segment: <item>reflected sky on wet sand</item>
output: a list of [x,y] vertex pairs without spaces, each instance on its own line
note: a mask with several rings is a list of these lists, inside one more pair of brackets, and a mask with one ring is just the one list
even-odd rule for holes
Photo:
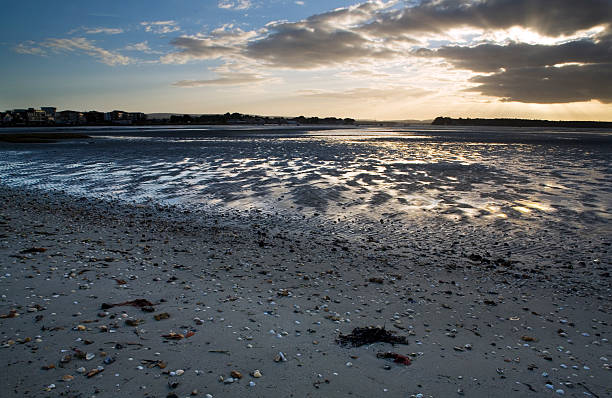
[[287,132],[280,130],[253,135],[245,129],[232,133],[179,129],[142,132],[136,129],[117,132],[98,131],[96,139],[24,147],[13,145],[0,148],[3,158],[0,169],[3,184],[65,190],[70,193],[138,201],[151,200],[164,203],[177,203],[189,206],[243,208],[291,214],[311,215],[315,213],[331,217],[378,218],[382,216],[401,219],[432,215],[456,220],[485,221],[507,219],[524,222],[570,218],[605,222],[610,219],[612,177],[610,171],[612,136],[608,134],[572,134],[566,132],[514,133],[458,131],[422,128],[418,129],[367,129],[318,131],[298,130]]

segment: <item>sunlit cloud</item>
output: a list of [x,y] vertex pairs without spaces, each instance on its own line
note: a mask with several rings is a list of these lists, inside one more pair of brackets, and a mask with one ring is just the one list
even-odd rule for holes
[[[250,0],[216,0],[206,10],[218,14],[219,25],[205,25],[211,20],[175,16],[146,21],[134,20],[122,27],[113,22],[110,26],[79,27],[69,33],[69,38],[17,42],[10,47],[17,54],[46,57],[62,53],[84,54],[107,65],[194,65],[181,69],[191,74],[173,78],[173,87],[223,87],[235,92],[263,93],[270,98],[290,98],[294,102],[307,101],[311,109],[336,104],[334,109],[344,112],[338,103],[349,111],[368,112],[368,106],[351,106],[351,101],[365,101],[376,106],[377,115],[405,112],[406,104],[427,103],[428,110],[434,112],[454,104],[461,110],[471,112],[506,109],[516,113],[521,109],[540,114],[553,107],[558,114],[565,105],[577,109],[576,101],[600,112],[611,102],[612,10],[609,0],[413,0],[365,1],[334,9],[301,0],[278,0],[278,11],[264,2]],[[284,7],[300,13],[312,8],[320,11],[295,20],[282,13]],[[172,90],[186,96],[199,90]],[[265,9],[266,20],[251,13]],[[194,68],[201,68],[201,75],[193,73]],[[143,41],[143,32],[152,33]]]
[[513,101],[529,103],[564,103],[589,101],[594,99],[604,103],[612,103],[612,62],[588,65],[572,65],[561,67],[547,67],[543,66],[516,68],[490,75],[482,75],[474,77],[470,80],[479,85],[469,90],[478,92],[484,95],[498,97],[503,101]]
[[148,32],[158,34],[167,34],[179,31],[181,29],[174,20],[167,20],[164,21],[141,22],[140,25],[144,27],[145,31]]
[[248,73],[220,73],[218,78],[203,80],[183,80],[173,83],[173,86],[180,87],[185,87],[189,88],[207,86],[232,86],[250,84],[261,83],[269,79],[259,75]]
[[[601,0],[587,0],[588,6],[577,6],[573,1],[559,0],[551,10],[546,1],[506,0],[472,1],[426,0],[420,3],[402,6],[396,1],[371,1],[314,15],[296,22],[272,21],[259,30],[244,31],[229,24],[205,33],[175,38],[170,43],[180,50],[161,56],[160,62],[181,64],[197,60],[222,59],[225,63],[240,59],[264,69],[308,70],[312,69],[363,66],[362,71],[371,70],[383,62],[401,68],[410,64],[414,75],[420,67],[410,60],[416,57],[422,59],[420,69],[429,68],[423,58],[443,59],[438,68],[447,68],[448,73],[438,69],[436,74],[442,82],[447,74],[451,82],[454,69],[472,71],[463,80],[451,83],[453,90],[471,90],[506,101],[540,102],[544,103],[598,100],[607,101],[606,87],[610,81],[604,67],[590,65],[604,62],[611,57],[607,36],[609,10]],[[576,85],[584,86],[579,93],[562,95],[561,77]],[[529,87],[533,79],[543,79],[544,83],[532,84],[542,90],[538,97],[527,90],[521,96],[520,89]],[[561,71],[546,71],[546,67],[570,62],[584,63],[589,65],[569,65]],[[236,8],[239,2],[219,2],[220,6]],[[384,91],[370,91],[379,98],[390,93]],[[547,9],[558,17],[552,19],[548,14],[535,12]],[[600,83],[583,85],[589,78],[597,78]],[[444,42],[449,43],[436,49],[430,42]],[[396,76],[399,82],[408,82],[407,76]],[[369,79],[385,79],[372,73]],[[506,85],[503,90],[495,85],[502,82]],[[526,67],[524,75],[518,72]],[[348,92],[349,97],[358,92]]]
[[365,31],[381,36],[391,37],[405,35],[428,33],[442,33],[454,28],[469,27],[490,30],[508,29],[517,26],[531,30],[545,36],[555,36],[568,35],[580,30],[591,28],[595,26],[609,24],[612,19],[612,9],[608,0],[584,0],[579,2],[572,0],[557,0],[553,2],[546,0],[492,0],[470,1],[442,0],[425,0],[415,6],[409,6],[387,13],[378,14],[376,21],[363,27]]
[[124,47],[124,50],[129,51],[141,52],[147,54],[160,54],[163,52],[154,50],[149,46],[149,42],[145,40],[145,41],[128,45]]
[[20,54],[32,55],[39,56],[47,56],[47,51],[41,47],[37,45],[37,43],[33,41],[25,41],[27,42],[21,43],[14,47],[14,51]]
[[251,0],[219,0],[218,5],[219,8],[226,9],[240,10],[244,10],[248,9],[252,7],[252,3]]
[[117,52],[109,50],[96,46],[93,41],[82,37],[77,37],[73,38],[50,38],[38,43],[31,41],[22,43],[16,47],[15,51],[19,53],[43,56],[51,53],[60,53],[64,52],[81,53],[85,54],[94,58],[100,62],[110,66],[123,65],[127,65],[134,62],[134,60]]
[[86,34],[106,34],[113,35],[120,34],[124,32],[124,30],[119,28],[103,28],[97,27],[99,28],[84,28]]
[[369,38],[365,35],[355,32],[354,28],[370,20],[379,12],[392,6],[396,2],[385,2],[377,1],[365,3],[312,16],[302,21],[296,22],[280,22],[266,25],[267,31],[263,37],[248,43],[246,53],[250,57],[264,62],[271,66],[300,69],[308,69],[331,65],[362,58],[387,58],[393,55],[394,50],[386,47],[378,40]]
[[244,31],[239,28],[235,28],[230,24],[216,29],[208,34],[201,34],[189,36],[181,36],[172,40],[170,44],[182,50],[181,51],[173,52],[161,57],[160,62],[167,64],[183,64],[195,60],[201,60],[214,59],[226,56],[239,56],[247,42],[259,34],[253,31]]
[[432,92],[424,89],[413,87],[403,87],[392,86],[381,88],[357,88],[341,91],[315,90],[302,90],[296,94],[307,97],[314,97],[339,100],[364,101],[393,101],[420,98],[432,94]]
[[519,43],[511,43],[506,45],[492,44],[483,44],[471,47],[465,46],[445,46],[436,50],[420,49],[415,53],[422,56],[441,57],[457,68],[482,73],[471,78],[470,82],[478,84],[468,89],[489,96],[499,97],[503,101],[515,101],[531,103],[559,103],[596,100],[606,103],[612,102],[612,35],[594,39],[587,39],[572,41],[558,45],[546,45]]

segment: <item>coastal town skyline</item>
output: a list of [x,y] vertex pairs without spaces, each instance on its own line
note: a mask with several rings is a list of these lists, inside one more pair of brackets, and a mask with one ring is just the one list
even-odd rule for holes
[[[35,1],[27,6],[8,2],[0,21],[3,87],[0,109],[27,108],[51,103],[61,109],[134,109],[145,113],[224,114],[228,109],[245,114],[333,116],[380,120],[432,119],[438,116],[567,120],[609,120],[612,113],[611,38],[612,3],[608,0],[568,1],[405,1],[347,1],[226,0],[203,2],[185,0],[171,4],[161,1],[123,3],[118,1],[86,4],[70,0],[57,4]],[[31,14],[31,5],[41,12]]]

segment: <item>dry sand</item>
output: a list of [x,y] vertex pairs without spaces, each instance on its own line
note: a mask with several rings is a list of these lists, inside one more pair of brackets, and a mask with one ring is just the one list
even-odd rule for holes
[[[0,315],[0,369],[1,397],[185,397],[191,395],[221,397],[394,397],[583,396],[612,397],[611,348],[610,231],[607,226],[599,230],[587,229],[505,231],[499,225],[481,226],[430,219],[406,226],[401,236],[386,236],[384,225],[370,233],[335,235],[344,225],[317,224],[317,218],[295,221],[250,211],[215,214],[185,212],[175,208],[138,206],[2,187],[0,198]],[[355,348],[337,345],[338,334],[375,324],[408,338],[409,345],[373,344]],[[102,310],[102,303],[118,303],[141,298],[155,304],[153,313],[129,305]],[[385,351],[411,356],[410,366],[376,357]],[[173,333],[184,336],[176,340],[161,337]],[[168,319],[155,320],[155,315],[169,313]],[[232,371],[242,374],[229,384]],[[89,378],[84,372],[104,369]],[[251,376],[258,369],[261,377]]]

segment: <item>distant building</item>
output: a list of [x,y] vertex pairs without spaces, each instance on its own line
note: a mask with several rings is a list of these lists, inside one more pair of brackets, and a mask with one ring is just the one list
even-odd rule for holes
[[10,124],[13,122],[13,118],[11,112],[7,110],[6,112],[0,113],[0,123],[3,124]]
[[143,122],[147,120],[147,115],[141,112],[129,112],[131,113],[127,113],[127,118],[133,122]]
[[56,123],[59,124],[70,125],[74,125],[83,124],[86,120],[83,113],[69,110],[61,111],[56,114]]
[[26,121],[31,125],[47,124],[48,120],[47,114],[42,110],[38,110],[33,108],[29,108],[26,112]]
[[111,123],[116,124],[130,124],[134,123],[143,122],[147,120],[146,114],[139,112],[127,112],[119,110],[115,110],[104,115],[104,120]]
[[84,116],[87,124],[101,124],[105,122],[105,113],[101,112],[94,111],[90,111],[85,113],[84,112]]
[[55,120],[56,108],[54,107],[41,107],[41,110],[45,112],[49,121],[53,121]]

